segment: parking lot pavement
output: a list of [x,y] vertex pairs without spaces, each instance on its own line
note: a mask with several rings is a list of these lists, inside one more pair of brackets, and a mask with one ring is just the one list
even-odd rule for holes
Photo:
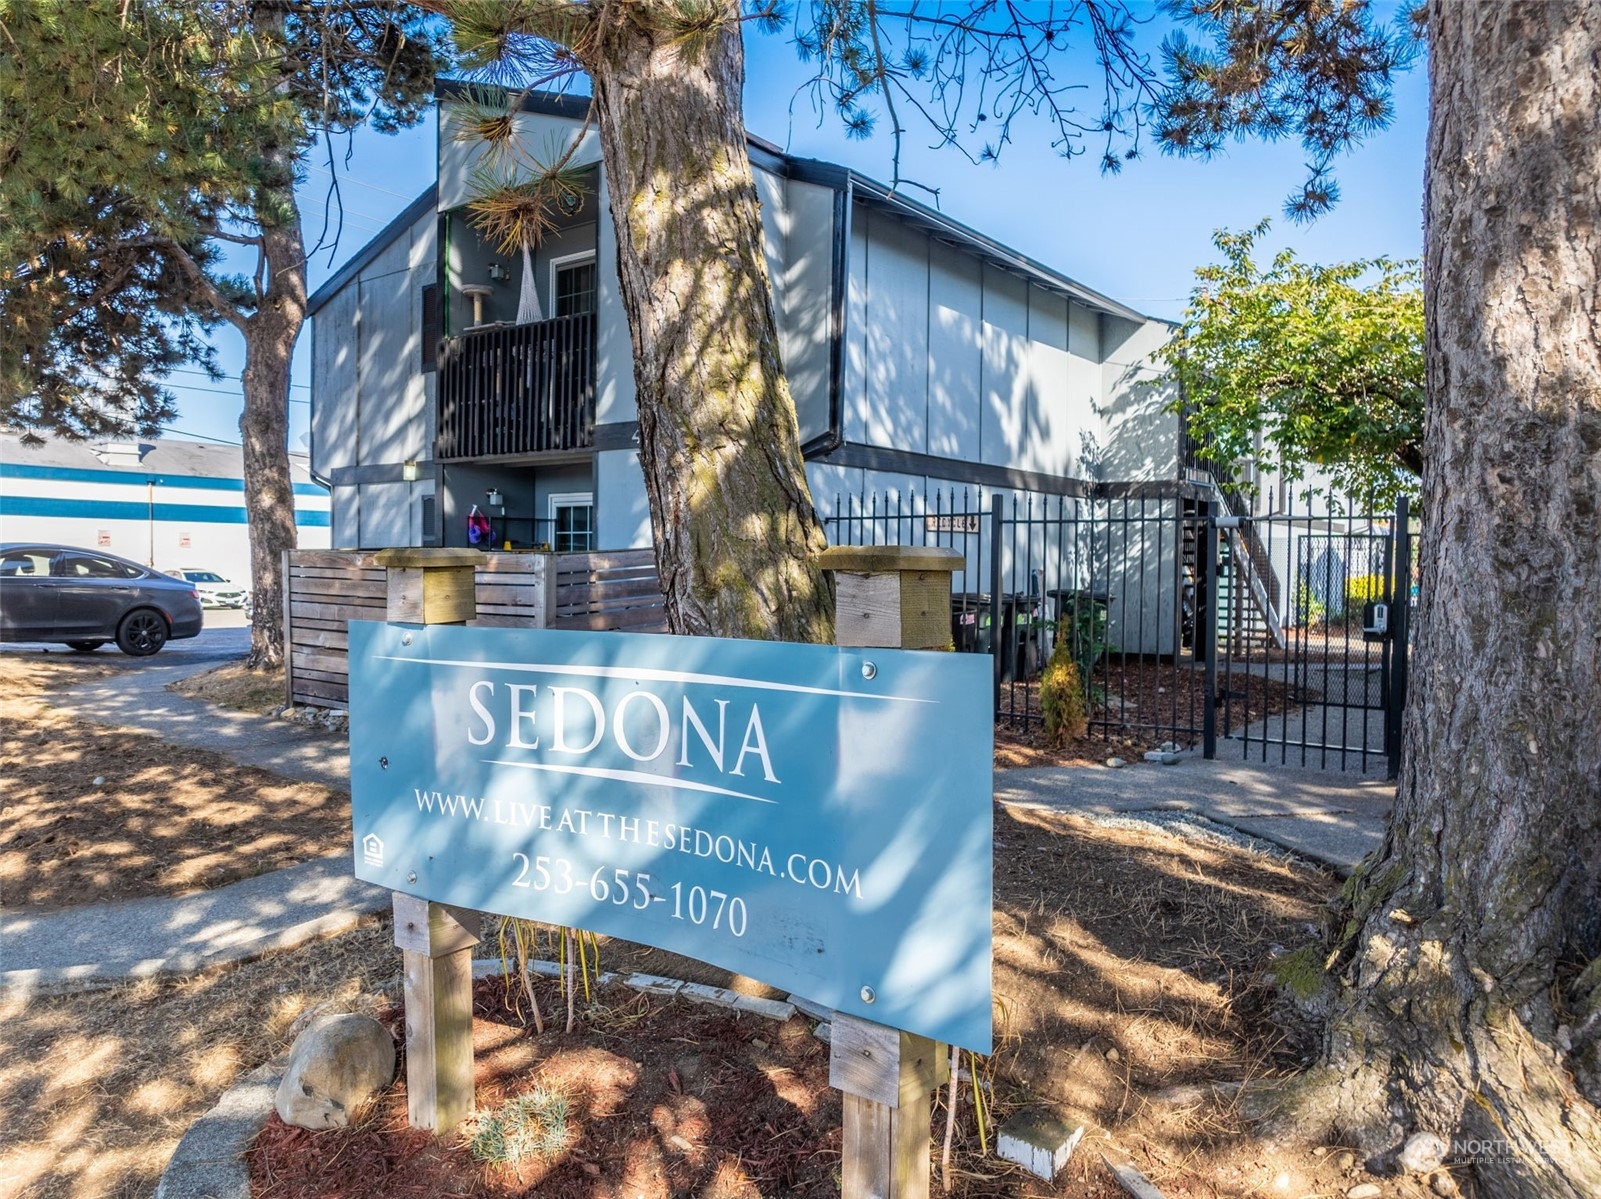
[[67,660],[96,661],[123,669],[144,673],[153,670],[167,670],[163,685],[178,675],[171,672],[175,668],[189,674],[245,655],[249,651],[250,624],[242,611],[206,609],[204,629],[197,637],[167,642],[157,654],[146,658],[135,658],[120,653],[112,643],[90,653],[80,653],[58,643],[7,643],[0,646],[0,663],[10,656],[27,656],[35,659],[58,656]]

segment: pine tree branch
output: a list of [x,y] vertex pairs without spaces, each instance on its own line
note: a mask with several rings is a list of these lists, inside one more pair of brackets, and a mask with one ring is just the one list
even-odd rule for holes
[[207,237],[227,241],[235,244],[260,246],[263,240],[260,235],[244,235],[232,234],[212,226],[204,226],[203,231]]
[[246,330],[249,318],[245,312],[226,298],[216,284],[187,250],[173,239],[159,236],[149,236],[127,240],[119,244],[129,248],[148,247],[161,250],[170,255],[195,286],[204,300],[214,308],[220,317],[233,325],[242,332]]

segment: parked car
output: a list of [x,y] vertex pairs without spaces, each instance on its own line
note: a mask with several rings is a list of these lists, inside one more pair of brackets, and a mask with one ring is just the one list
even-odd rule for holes
[[194,584],[103,552],[58,545],[0,543],[0,641],[62,642],[74,649],[88,653],[113,640],[126,655],[145,656],[156,653],[168,640],[195,637],[203,628],[201,597]]
[[248,587],[231,581],[212,570],[179,568],[168,572],[174,577],[187,580],[198,590],[203,606],[236,609],[248,609],[250,605],[250,591]]

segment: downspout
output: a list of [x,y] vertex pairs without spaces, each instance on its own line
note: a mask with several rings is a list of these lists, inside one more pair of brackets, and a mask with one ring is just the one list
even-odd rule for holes
[[[307,470],[312,480],[329,492],[331,509],[332,486],[331,481],[320,474],[317,468],[317,452],[318,444],[315,434],[318,391],[313,385],[310,398],[309,435],[307,458]],[[316,321],[313,314],[310,333],[312,341],[312,357],[315,362]],[[316,374],[313,370],[312,379],[316,379]]]
[[834,235],[830,315],[829,395],[827,430],[802,446],[803,457],[809,459],[824,456],[840,448],[846,442],[843,433],[843,382],[845,367],[845,338],[853,200],[853,177],[847,174],[844,186],[834,191]]

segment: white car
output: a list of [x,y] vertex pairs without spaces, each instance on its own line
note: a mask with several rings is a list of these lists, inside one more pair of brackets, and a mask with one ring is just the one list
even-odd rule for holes
[[213,607],[250,610],[250,592],[248,587],[231,582],[214,571],[199,569],[181,569],[170,572],[175,576],[182,578],[194,585],[205,607]]

